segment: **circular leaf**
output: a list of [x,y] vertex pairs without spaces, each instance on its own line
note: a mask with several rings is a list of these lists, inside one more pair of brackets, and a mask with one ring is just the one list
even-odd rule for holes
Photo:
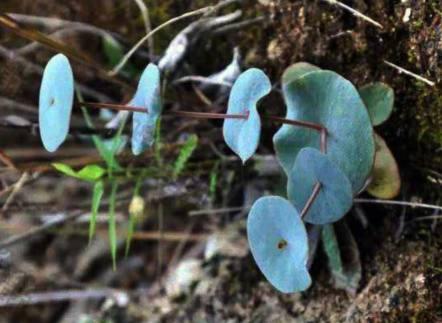
[[272,196],[261,198],[254,203],[249,214],[247,222],[247,231],[250,248],[253,256],[259,268],[269,282],[277,289],[282,292],[287,293],[302,291],[308,288],[312,282],[306,266],[308,255],[308,240],[305,227],[296,209],[286,200],[280,197]]
[[316,66],[306,62],[300,62],[293,64],[286,69],[282,77],[282,84],[284,85],[288,84],[305,75],[311,72],[315,71],[320,70],[320,68]]
[[372,180],[367,188],[368,193],[378,198],[385,199],[391,199],[397,196],[400,190],[401,182],[399,171],[395,158],[383,139],[379,135],[375,134],[376,152],[375,160],[372,175]]
[[74,79],[71,67],[67,57],[62,54],[58,54],[49,60],[44,71],[40,90],[39,103],[39,126],[41,139],[46,150],[53,152],[57,150],[60,145],[64,142],[68,134],[71,114],[74,96]]
[[[372,126],[366,109],[357,91],[351,83],[339,75],[330,71],[321,70],[310,72],[290,83],[283,86],[284,95],[287,108],[286,119],[309,121],[320,124],[327,128],[327,155],[345,174],[351,182],[353,192],[357,193],[363,186],[371,171],[374,159],[374,143]],[[275,135],[273,139],[277,156],[287,175],[290,173],[300,149],[307,147],[319,148],[320,138],[318,131],[310,129],[288,125],[283,125]]]
[[161,113],[162,106],[160,92],[160,72],[157,66],[151,63],[145,69],[140,79],[137,90],[134,97],[131,101],[129,105],[146,108],[148,113],[134,112],[133,116],[132,145],[132,154],[139,155],[146,149],[152,146],[154,139],[154,137],[157,120]]
[[386,84],[380,82],[376,82],[378,83],[369,84],[362,87],[359,91],[360,95],[366,106],[372,122],[373,126],[376,126],[381,124],[389,118],[393,109],[394,101],[394,92],[392,88]]
[[298,210],[302,210],[312,193],[314,187],[318,181],[321,185],[319,193],[304,218],[306,222],[320,225],[337,221],[346,214],[352,205],[352,191],[351,184],[346,176],[336,165],[332,163],[328,157],[317,150],[312,148],[303,148],[298,154],[293,168],[289,176],[287,189],[289,199]]
[[255,68],[251,68],[241,74],[235,82],[232,88],[229,99],[227,114],[248,114],[248,119],[225,119],[223,127],[223,133],[226,144],[239,156],[244,163],[253,155],[258,147],[261,129],[261,121],[256,106],[259,100],[271,91],[271,85],[270,81],[263,71]]

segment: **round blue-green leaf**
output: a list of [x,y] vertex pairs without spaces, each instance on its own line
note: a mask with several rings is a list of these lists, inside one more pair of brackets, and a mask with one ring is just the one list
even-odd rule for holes
[[[372,125],[367,111],[355,87],[346,79],[331,71],[319,70],[310,72],[290,83],[283,85],[284,98],[287,106],[287,119],[308,121],[321,124],[327,128],[327,155],[345,174],[351,182],[353,193],[357,193],[363,186],[372,169],[375,151]],[[307,147],[320,148],[320,136],[318,131],[297,126],[283,125],[275,135],[273,139],[277,156],[287,175],[290,174],[300,149]]]
[[41,139],[44,146],[47,151],[52,152],[56,151],[65,140],[68,134],[74,95],[74,79],[71,67],[67,57],[62,54],[58,54],[50,59],[45,68],[40,89],[39,104],[39,126]]
[[289,176],[287,190],[289,199],[298,210],[302,210],[311,195],[315,185],[319,182],[321,186],[319,193],[304,218],[306,222],[320,225],[337,221],[345,215],[351,207],[353,202],[353,198],[351,184],[345,174],[324,154],[313,148],[303,148],[298,154],[293,168]]
[[275,288],[284,293],[289,293],[302,291],[308,288],[312,282],[306,266],[308,257],[308,238],[304,224],[301,219],[297,210],[286,200],[280,197],[271,196],[261,198],[254,203],[249,214],[247,222],[247,232],[250,248],[253,256],[259,268],[266,278]]
[[137,90],[134,97],[131,101],[129,105],[146,108],[147,113],[138,112],[134,112],[133,116],[132,145],[132,150],[133,154],[138,155],[148,148],[151,147],[154,141],[154,137],[157,120],[161,113],[162,106],[160,92],[160,72],[157,65],[150,63],[143,72],[139,82]]
[[270,81],[264,72],[255,68],[251,68],[240,75],[233,85],[229,99],[227,114],[248,114],[248,119],[225,119],[223,127],[223,133],[226,144],[239,156],[244,164],[255,152],[259,143],[261,128],[261,121],[257,109],[257,104],[260,99],[268,94],[271,90],[271,85]]
[[359,90],[360,95],[366,106],[372,122],[373,126],[376,126],[381,124],[387,120],[391,114],[394,104],[394,92],[392,88],[386,84],[379,82],[369,84],[362,87]]
[[286,69],[283,74],[282,78],[282,82],[283,86],[290,83],[303,76],[311,72],[320,70],[320,68],[316,66],[306,62],[299,62],[294,64],[293,64],[287,68]]

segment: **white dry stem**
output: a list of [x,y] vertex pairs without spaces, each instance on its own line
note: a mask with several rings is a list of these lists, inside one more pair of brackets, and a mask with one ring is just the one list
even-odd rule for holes
[[224,0],[215,5],[204,7],[193,11],[187,12],[179,16],[173,18],[158,26],[154,29],[148,33],[135,44],[124,56],[121,60],[109,73],[110,77],[116,75],[125,65],[134,53],[148,40],[159,31],[168,26],[184,19],[195,16],[201,15],[204,17],[210,15],[224,7],[236,2],[238,2],[241,0]]
[[113,70],[109,72],[109,75],[113,76],[117,74],[125,65],[131,57],[143,44],[145,42],[151,37],[159,31],[164,28],[176,22],[192,16],[201,15],[213,10],[212,6],[185,13],[177,17],[171,19],[155,28],[151,32],[147,34],[136,43],[124,56],[120,61],[113,69]]
[[[151,23],[150,19],[149,10],[143,0],[134,0],[140,11],[142,16],[145,28],[146,34],[149,34],[151,31]],[[151,36],[148,40],[149,53],[152,57],[154,54],[154,41],[152,37]]]
[[384,60],[384,63],[389,66],[396,69],[400,72],[415,78],[431,86],[435,86],[436,83],[430,80],[412,72],[401,67],[397,65],[386,60]]
[[381,29],[383,29],[383,27],[380,23],[369,17],[356,10],[349,6],[339,1],[335,0],[322,0],[332,5],[335,5],[344,9],[345,10],[349,11],[351,13],[355,16],[360,18],[372,24]]

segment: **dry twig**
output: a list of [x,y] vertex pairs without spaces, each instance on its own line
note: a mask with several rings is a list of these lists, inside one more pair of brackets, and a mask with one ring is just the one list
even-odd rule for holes
[[400,72],[415,78],[431,86],[435,86],[436,83],[410,71],[403,68],[397,65],[386,60],[384,60],[384,63],[389,66],[396,69]]

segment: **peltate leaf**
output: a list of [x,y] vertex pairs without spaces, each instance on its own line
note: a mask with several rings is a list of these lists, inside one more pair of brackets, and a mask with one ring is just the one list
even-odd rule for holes
[[376,152],[375,160],[372,175],[372,180],[367,188],[368,193],[378,198],[385,199],[391,199],[397,196],[399,193],[401,185],[401,180],[399,170],[394,156],[381,136],[375,134]]
[[298,210],[302,210],[313,191],[315,184],[319,182],[321,186],[319,193],[305,216],[305,221],[314,224],[324,224],[334,222],[338,220],[346,214],[351,207],[353,202],[351,184],[343,172],[324,154],[313,148],[302,148],[298,154],[294,165],[288,179],[287,191],[289,199]]
[[394,92],[392,88],[386,84],[379,82],[369,84],[362,87],[359,91],[360,95],[366,106],[372,122],[373,126],[376,126],[381,124],[389,118],[393,109],[394,101]]
[[45,149],[51,152],[55,152],[65,140],[68,134],[74,95],[74,82],[73,73],[67,57],[62,54],[59,54],[50,59],[45,68],[40,90],[39,105],[39,123],[40,135]]
[[286,200],[280,197],[271,196],[261,198],[254,203],[249,214],[247,222],[247,232],[250,248],[253,256],[260,270],[271,284],[277,289],[282,292],[287,293],[302,291],[308,288],[312,282],[306,266],[308,258],[308,240],[305,227],[296,209]]
[[261,121],[257,109],[257,104],[260,99],[268,94],[271,90],[271,85],[270,81],[263,71],[255,68],[251,68],[241,74],[235,82],[232,88],[229,99],[227,114],[248,114],[248,119],[225,119],[223,127],[223,133],[226,144],[239,156],[244,164],[255,152],[259,143],[261,128]]
[[[322,70],[316,70],[308,73],[283,86],[284,97],[287,107],[286,119],[308,121],[320,124],[327,128],[327,154],[331,161],[341,169],[351,182],[353,193],[356,194],[363,186],[371,171],[374,159],[374,142],[372,125],[367,111],[356,89],[350,82],[334,72]],[[277,156],[286,174],[290,174],[300,149],[307,147],[320,148],[320,137],[318,131],[290,125],[283,125],[275,135],[273,139]]]
[[309,63],[303,62],[299,62],[294,64],[293,64],[286,69],[283,74],[282,78],[282,82],[283,86],[286,85],[307,74],[314,71],[320,70],[320,68],[316,66]]
[[135,155],[139,155],[153,144],[157,120],[161,113],[162,103],[161,105],[160,86],[160,72],[157,66],[151,63],[146,68],[142,74],[134,97],[130,103],[132,105],[145,108],[148,113],[134,112],[133,117],[132,146],[132,151]]

